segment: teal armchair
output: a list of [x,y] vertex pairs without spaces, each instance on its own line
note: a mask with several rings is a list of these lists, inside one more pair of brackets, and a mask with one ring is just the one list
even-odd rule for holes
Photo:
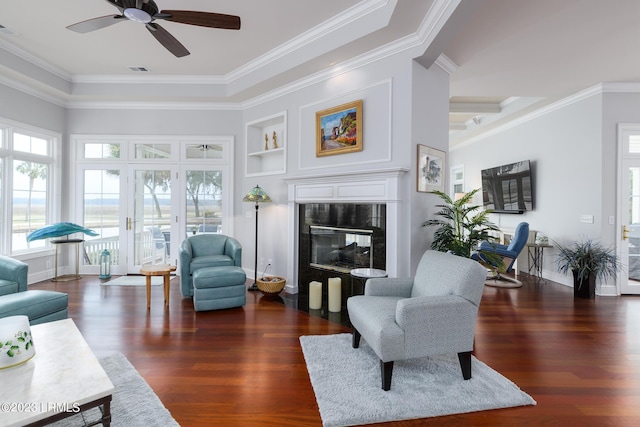
[[241,267],[242,247],[240,243],[234,238],[220,234],[198,234],[190,236],[182,242],[179,250],[181,285],[181,292],[183,296],[193,296],[193,273],[197,270],[202,268],[226,266],[234,266]]

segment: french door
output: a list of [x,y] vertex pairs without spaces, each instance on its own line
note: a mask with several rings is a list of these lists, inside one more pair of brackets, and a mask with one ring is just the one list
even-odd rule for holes
[[621,124],[618,129],[619,151],[619,211],[620,226],[618,231],[619,255],[623,265],[620,274],[620,293],[625,294],[640,294],[640,124]]
[[81,274],[98,274],[102,254],[107,251],[110,257],[112,275],[138,274],[142,265],[165,263],[178,265],[178,250],[181,243],[187,236],[200,233],[222,233],[233,235],[232,207],[233,181],[233,137],[209,137],[204,145],[200,139],[193,141],[186,137],[182,140],[169,143],[154,137],[152,141],[124,140],[119,137],[84,137],[88,140],[74,140],[78,159],[76,163],[76,178],[72,183],[76,197],[75,222],[96,231],[98,236],[84,236],[84,255],[81,261]]
[[125,219],[128,252],[127,257],[127,274],[138,274],[142,265],[155,264],[176,263],[176,245],[171,245],[171,236],[178,236],[178,207],[180,203],[179,195],[181,191],[171,191],[176,187],[176,167],[164,164],[157,165],[149,164],[128,166],[128,188],[127,215]]

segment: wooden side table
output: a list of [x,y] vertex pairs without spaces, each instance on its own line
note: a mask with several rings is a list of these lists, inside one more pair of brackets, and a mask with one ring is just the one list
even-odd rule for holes
[[150,300],[151,278],[153,276],[163,276],[164,286],[164,295],[165,307],[168,307],[169,302],[170,280],[170,273],[176,270],[176,266],[169,265],[163,264],[158,265],[145,265],[140,268],[140,273],[146,277],[147,304],[147,308],[150,309]]

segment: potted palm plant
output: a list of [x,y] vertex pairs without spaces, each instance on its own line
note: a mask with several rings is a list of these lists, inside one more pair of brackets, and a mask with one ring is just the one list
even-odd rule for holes
[[559,252],[557,256],[556,261],[559,271],[566,274],[571,270],[574,280],[574,297],[585,298],[595,298],[596,281],[606,281],[608,278],[615,277],[621,265],[620,260],[613,248],[604,246],[598,241],[591,239],[585,239],[573,242],[567,246],[556,243]]
[[[476,189],[455,200],[451,199],[447,194],[440,191],[431,192],[441,198],[443,203],[435,206],[441,210],[435,214],[438,218],[431,219],[424,222],[423,226],[434,226],[438,227],[434,233],[431,248],[443,252],[450,252],[456,255],[469,258],[472,252],[476,251],[480,242],[494,240],[489,233],[493,231],[498,232],[498,227],[487,219],[492,210],[480,210],[480,206],[470,204],[473,197],[480,189]],[[496,256],[492,253],[486,253],[488,259]]]

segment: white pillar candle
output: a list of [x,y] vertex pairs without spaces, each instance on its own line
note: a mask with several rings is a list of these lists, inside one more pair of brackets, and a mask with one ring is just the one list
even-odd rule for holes
[[322,282],[312,281],[309,285],[309,309],[320,309],[322,305]]
[[341,279],[336,277],[337,278],[328,278],[328,308],[330,312],[341,312]]

